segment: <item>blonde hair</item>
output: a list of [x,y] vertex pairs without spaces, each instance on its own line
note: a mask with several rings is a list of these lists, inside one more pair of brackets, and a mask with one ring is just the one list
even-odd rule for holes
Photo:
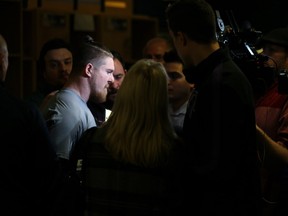
[[175,142],[176,135],[170,122],[168,111],[168,98],[167,85],[168,79],[162,64],[149,59],[142,59],[138,61],[129,69],[117,94],[110,117],[103,126],[108,126],[105,141],[106,147],[116,159],[138,165],[150,167],[159,165],[166,161],[172,146]]

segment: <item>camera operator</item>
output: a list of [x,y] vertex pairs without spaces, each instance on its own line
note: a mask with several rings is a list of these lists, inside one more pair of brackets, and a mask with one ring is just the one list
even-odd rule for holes
[[[269,59],[266,63],[268,67],[274,67],[278,73],[272,84],[267,90],[263,96],[258,99],[257,98],[255,112],[256,122],[262,132],[262,138],[269,138],[270,140],[265,147],[264,141],[259,139],[260,149],[260,157],[263,163],[262,176],[263,183],[262,188],[264,204],[264,216],[272,215],[275,216],[288,214],[288,175],[287,162],[282,164],[284,167],[279,164],[275,165],[274,160],[271,156],[271,146],[280,145],[284,147],[280,149],[283,154],[287,154],[288,144],[288,92],[279,91],[288,87],[288,82],[280,83],[280,79],[285,81],[287,78],[286,70],[288,70],[288,28],[278,28],[269,32],[262,37],[260,44],[262,46],[263,50],[262,54],[268,56]],[[283,77],[278,76],[280,71]],[[278,160],[282,155],[278,154]]]

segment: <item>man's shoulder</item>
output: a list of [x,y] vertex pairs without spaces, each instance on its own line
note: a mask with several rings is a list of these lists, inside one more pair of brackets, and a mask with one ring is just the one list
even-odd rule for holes
[[73,109],[79,106],[81,106],[81,103],[79,103],[79,97],[73,91],[67,90],[56,90],[46,95],[41,104],[40,109],[44,112],[51,108],[54,109],[63,109],[68,110]]

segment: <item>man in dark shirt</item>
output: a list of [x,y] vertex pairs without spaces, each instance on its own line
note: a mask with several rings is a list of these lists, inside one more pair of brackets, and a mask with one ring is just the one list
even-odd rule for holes
[[196,212],[201,215],[212,215],[233,216],[260,215],[260,203],[261,199],[259,167],[257,156],[255,119],[253,93],[252,88],[246,76],[232,60],[227,49],[220,47],[216,37],[216,21],[214,11],[210,5],[204,0],[179,0],[168,6],[166,13],[169,31],[177,51],[189,73],[190,82],[195,84],[195,89],[191,95],[184,122],[184,140],[187,146],[187,165],[186,170],[187,174],[183,179],[185,202],[183,208],[188,212]]
[[52,150],[48,132],[43,118],[37,107],[31,104],[28,104],[10,95],[5,88],[5,80],[8,67],[8,49],[4,37],[0,35],[0,98],[1,102],[0,109],[0,123],[1,155],[0,159],[1,167],[0,191],[1,197],[1,213],[14,216],[23,215],[48,215],[52,207],[53,195],[51,192],[58,177],[58,165],[55,152]]
[[69,44],[64,40],[60,38],[54,38],[49,40],[42,46],[37,64],[37,89],[30,95],[26,96],[25,100],[34,103],[39,107],[40,107],[46,96],[52,92],[56,91],[63,87],[67,80],[72,70],[73,60],[72,54],[72,50]]

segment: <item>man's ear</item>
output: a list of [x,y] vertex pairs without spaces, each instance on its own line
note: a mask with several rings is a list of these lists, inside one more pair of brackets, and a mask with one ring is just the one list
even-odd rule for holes
[[91,63],[88,63],[85,68],[85,74],[90,77],[92,76],[92,72],[94,67]]
[[177,32],[177,37],[179,37],[179,39],[182,45],[185,46],[187,45],[187,38],[186,34],[185,34],[182,32]]

